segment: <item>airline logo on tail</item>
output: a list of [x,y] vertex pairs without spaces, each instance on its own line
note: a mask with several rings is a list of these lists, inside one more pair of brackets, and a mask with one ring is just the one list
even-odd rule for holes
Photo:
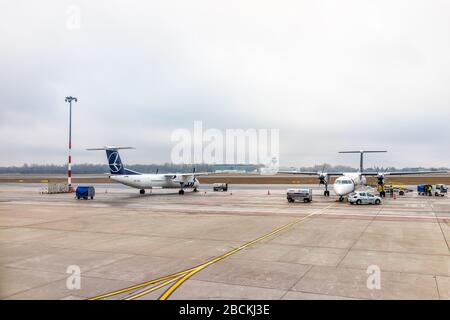
[[108,163],[111,174],[116,174],[120,175],[127,174],[126,170],[123,165],[121,158],[118,151],[119,148],[111,148],[113,147],[108,148],[106,147],[105,149]]
[[111,173],[119,173],[123,167],[123,166],[120,160],[119,153],[116,151],[109,153],[108,160],[109,166]]
[[101,148],[88,148],[87,150],[91,151],[96,150],[102,150],[106,151],[106,155],[111,174],[116,175],[141,175],[141,173],[125,168],[121,160],[118,150],[123,149],[135,149],[132,147],[122,147],[110,146],[106,146]]

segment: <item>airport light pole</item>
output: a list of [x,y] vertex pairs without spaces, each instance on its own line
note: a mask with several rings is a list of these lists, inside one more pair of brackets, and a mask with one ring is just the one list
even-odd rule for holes
[[71,141],[72,121],[72,101],[77,102],[77,97],[67,96],[64,101],[69,103],[69,145],[68,164],[68,181],[69,193],[71,190],[71,161],[71,149],[72,145]]

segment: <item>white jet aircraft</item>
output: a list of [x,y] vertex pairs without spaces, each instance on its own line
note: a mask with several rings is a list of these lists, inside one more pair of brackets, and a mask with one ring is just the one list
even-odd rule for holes
[[319,185],[325,185],[324,195],[329,197],[330,193],[328,187],[328,181],[330,176],[338,176],[333,185],[334,192],[339,196],[339,201],[343,201],[345,196],[347,196],[358,188],[366,186],[367,181],[366,176],[376,176],[378,180],[378,185],[384,185],[384,178],[388,175],[393,175],[397,176],[402,175],[430,174],[437,173],[448,173],[445,171],[411,171],[389,172],[364,172],[364,153],[384,153],[388,151],[366,151],[362,150],[360,151],[342,151],[338,153],[355,153],[360,154],[360,167],[358,172],[352,172],[348,173],[340,172],[334,172],[328,173],[323,170],[320,172],[310,172],[288,171],[279,171],[279,173],[286,173],[308,175],[319,175]]
[[86,150],[105,150],[111,175],[110,176],[111,179],[125,185],[135,188],[140,189],[140,194],[145,194],[145,189],[162,188],[166,188],[179,189],[179,194],[183,195],[185,189],[191,189],[195,192],[198,192],[199,182],[196,177],[196,176],[208,174],[206,173],[195,173],[195,168],[193,173],[145,174],[141,173],[125,168],[121,160],[118,149],[135,149],[132,147],[122,147],[106,146],[102,148],[92,148]]

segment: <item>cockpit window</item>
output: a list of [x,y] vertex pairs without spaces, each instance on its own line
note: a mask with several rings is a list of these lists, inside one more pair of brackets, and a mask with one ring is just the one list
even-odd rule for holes
[[336,184],[352,184],[352,181],[350,180],[336,180]]

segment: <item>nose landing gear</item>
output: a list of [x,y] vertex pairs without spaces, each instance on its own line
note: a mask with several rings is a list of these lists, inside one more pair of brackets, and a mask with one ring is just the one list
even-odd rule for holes
[[343,202],[344,201],[344,197],[342,196],[339,197],[339,202]]
[[145,194],[145,189],[142,189],[138,192],[142,195]]

